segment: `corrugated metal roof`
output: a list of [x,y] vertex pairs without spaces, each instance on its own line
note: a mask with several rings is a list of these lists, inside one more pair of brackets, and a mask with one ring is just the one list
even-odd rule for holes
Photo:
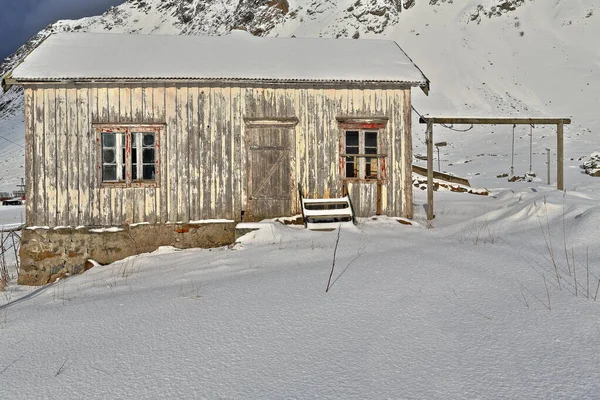
[[225,36],[195,36],[143,35],[100,33],[61,33],[50,36],[13,71],[12,78],[18,82],[34,81],[89,80],[259,80],[278,82],[392,82],[424,87],[428,85],[428,80],[412,61],[394,41],[309,38],[260,38],[238,33]]

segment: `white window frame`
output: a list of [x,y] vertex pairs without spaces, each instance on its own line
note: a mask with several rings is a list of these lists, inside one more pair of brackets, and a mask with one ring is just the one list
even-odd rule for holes
[[[376,181],[381,182],[386,179],[386,162],[387,156],[383,144],[383,137],[387,123],[387,118],[369,119],[347,118],[338,118],[340,129],[340,174],[343,181],[359,181],[372,182]],[[356,131],[359,133],[358,144],[359,147],[358,154],[346,154],[346,133]],[[377,149],[376,154],[366,154],[365,147],[365,134],[368,132],[376,132],[377,136]],[[374,177],[366,177],[367,158],[377,158],[377,175]],[[354,157],[354,165],[358,166],[356,169],[357,173],[355,177],[347,177],[347,168],[348,166],[347,157]]]
[[[160,139],[164,130],[164,125],[150,124],[93,124],[96,132],[97,150],[97,159],[98,181],[100,187],[156,187],[159,183],[159,167]],[[133,133],[154,133],[154,159],[155,170],[154,179],[133,179],[131,158],[132,156],[132,142],[131,138]],[[103,151],[104,147],[103,142],[103,135],[108,133],[115,134],[115,162],[117,173],[117,179],[112,181],[104,180],[103,173]],[[136,135],[137,160],[136,165],[136,177],[143,176],[143,135]],[[122,152],[123,146],[125,147],[125,158],[124,160]],[[125,176],[123,176],[123,167],[125,167]]]

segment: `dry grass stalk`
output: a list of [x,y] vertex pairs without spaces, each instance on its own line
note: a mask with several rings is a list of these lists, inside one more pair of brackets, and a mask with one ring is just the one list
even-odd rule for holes
[[332,277],[334,270],[336,259],[336,255],[339,243],[341,230],[341,223],[339,227],[338,226],[338,231],[336,240],[335,245],[333,256],[331,271],[329,277],[326,289],[327,293],[330,288],[330,286]]
[[573,271],[574,280],[575,290],[575,295],[577,298],[578,294],[578,291],[576,275],[576,270],[574,265],[573,268],[574,266]]
[[525,295],[524,297],[524,293],[522,293],[522,296],[524,300],[526,307],[529,308],[529,305],[527,301]]
[[589,247],[586,247],[586,260],[587,278],[587,297],[589,300],[590,296],[589,277]]
[[549,292],[546,280],[545,275],[543,275],[544,282],[547,294],[548,304],[548,310],[551,311],[550,295]]
[[555,270],[555,273],[559,290],[561,289],[560,275],[557,262],[552,243],[551,238],[550,228],[548,215],[547,202],[546,198],[544,196],[544,209],[546,221],[547,236],[539,216],[538,219],[547,250],[550,256],[553,265]]

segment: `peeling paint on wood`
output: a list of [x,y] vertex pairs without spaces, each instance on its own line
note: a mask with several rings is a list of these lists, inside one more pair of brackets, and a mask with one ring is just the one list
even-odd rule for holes
[[[75,86],[33,85],[26,87],[25,98],[27,163],[28,225],[117,225],[127,223],[181,221],[215,218],[241,219],[242,211],[248,211],[249,183],[252,174],[248,148],[249,132],[269,127],[287,130],[290,135],[289,167],[290,197],[287,215],[299,212],[296,184],[300,183],[308,196],[333,197],[342,195],[344,160],[340,155],[345,152],[340,139],[345,129],[376,129],[381,132],[378,152],[382,154],[379,198],[376,181],[351,181],[348,188],[358,215],[366,216],[377,212],[378,198],[381,212],[391,216],[412,217],[412,188],[410,182],[411,141],[410,136],[410,89],[329,87],[323,88],[281,86],[207,86],[201,83],[142,83],[110,84],[88,83]],[[101,154],[93,123],[120,124],[166,124],[163,132],[157,138],[157,173],[161,178],[155,187],[105,187],[101,185]]]

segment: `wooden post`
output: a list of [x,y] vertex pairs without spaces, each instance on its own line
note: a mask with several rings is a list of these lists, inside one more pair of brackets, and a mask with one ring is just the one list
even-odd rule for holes
[[563,173],[564,175],[563,162],[564,157],[563,140],[564,122],[561,120],[557,125],[557,190],[564,190],[564,178]]
[[551,160],[550,153],[551,149],[550,148],[546,148],[547,154],[547,184],[550,185],[551,183]]
[[433,207],[433,122],[428,120],[427,127],[426,139],[427,151],[427,220],[431,220],[434,218]]
[[377,184],[377,206],[376,215],[382,215],[383,213],[382,200],[382,185],[381,181],[378,181]]

